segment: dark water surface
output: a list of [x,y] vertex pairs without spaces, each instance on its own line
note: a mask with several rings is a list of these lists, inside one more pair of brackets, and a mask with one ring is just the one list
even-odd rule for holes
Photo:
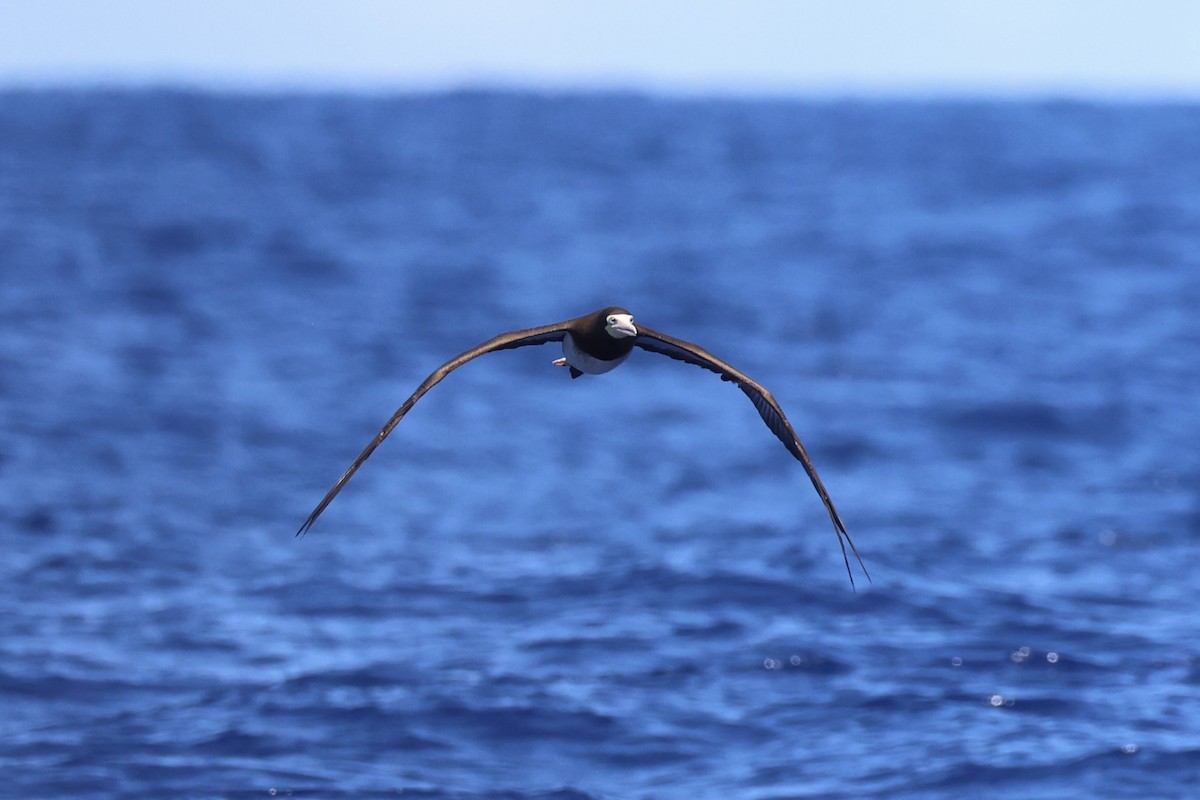
[[[13,797],[828,798],[1189,797],[1200,781],[1200,107],[1146,105],[686,101],[622,96],[249,97],[153,92],[4,92],[0,102],[0,794]],[[615,302],[651,327],[700,343],[769,386],[798,428],[875,577],[852,594],[829,521],[805,477],[737,390],[700,370],[639,351],[616,373],[573,381],[552,366],[556,345],[501,353],[464,366],[422,401],[304,539],[291,536],[315,502],[413,387],[440,362],[499,331],[563,319]]]

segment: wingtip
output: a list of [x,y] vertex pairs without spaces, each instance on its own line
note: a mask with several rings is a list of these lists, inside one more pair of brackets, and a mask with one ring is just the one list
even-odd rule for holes
[[[857,585],[853,573],[848,569],[848,575],[851,585],[852,593],[857,594]],[[873,580],[867,570],[863,566],[863,572],[868,581],[869,584],[873,584]]]
[[[834,525],[843,557],[844,562],[853,592],[857,595],[857,585],[854,577],[853,570],[848,557],[851,552],[854,554],[859,566],[869,583],[873,584],[873,580],[847,529],[838,516],[834,516]],[[849,544],[849,552],[845,545]]]

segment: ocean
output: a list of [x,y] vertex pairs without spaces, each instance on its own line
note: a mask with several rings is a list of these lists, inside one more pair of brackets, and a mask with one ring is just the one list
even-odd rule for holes
[[[472,91],[404,95],[8,89],[0,97],[0,796],[16,798],[730,798],[1188,798],[1200,782],[1200,109],[1196,105],[1049,101],[739,99]],[[703,346],[768,387],[796,427],[871,572],[852,590],[830,521],[807,478],[739,390],[702,370],[640,350],[612,374],[569,380],[555,344],[490,354],[458,369],[420,401],[303,538],[293,535],[317,501],[413,389],[442,362],[500,332],[566,319],[608,305],[626,306],[642,324]]]

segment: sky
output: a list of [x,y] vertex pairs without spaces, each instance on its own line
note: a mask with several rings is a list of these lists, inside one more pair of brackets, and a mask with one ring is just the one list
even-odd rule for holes
[[1200,0],[623,0],[17,0],[0,0],[0,85],[91,84],[178,84],[257,90],[309,88],[365,91],[507,86],[541,89],[629,89],[692,94],[943,95],[1101,96],[1200,99]]

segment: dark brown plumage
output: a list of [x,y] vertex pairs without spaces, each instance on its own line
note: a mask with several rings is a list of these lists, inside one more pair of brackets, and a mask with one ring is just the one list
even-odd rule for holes
[[496,351],[563,341],[565,357],[557,362],[569,366],[573,378],[588,372],[604,372],[620,363],[636,347],[704,368],[735,384],[747,395],[769,429],[801,464],[826,508],[835,528],[852,586],[854,581],[848,555],[852,551],[869,581],[870,576],[842,520],[799,438],[770,392],[741,372],[697,345],[656,332],[641,325],[633,326],[630,313],[618,307],[609,307],[586,315],[554,324],[502,333],[457,356],[436,369],[399,408],[321,500],[296,534],[305,533],[359,468],[422,396],[455,369],[482,355]]

